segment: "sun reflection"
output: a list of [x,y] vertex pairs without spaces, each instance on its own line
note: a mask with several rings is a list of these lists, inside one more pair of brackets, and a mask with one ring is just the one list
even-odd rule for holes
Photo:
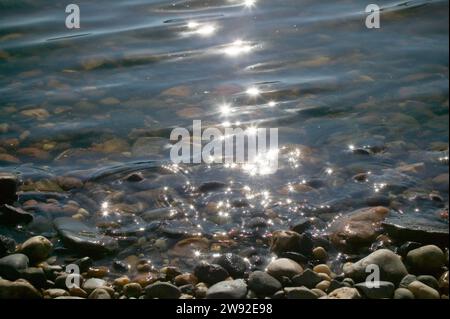
[[274,107],[278,104],[274,101],[270,101],[268,104],[269,107]]
[[222,104],[220,107],[220,111],[223,116],[227,116],[231,114],[233,111],[233,110],[230,104]]
[[246,94],[250,96],[251,97],[256,97],[260,95],[261,93],[261,91],[256,87],[251,87],[246,90]]
[[250,8],[255,6],[257,1],[255,0],[244,0],[244,3],[243,3],[245,7]]
[[236,57],[240,55],[248,53],[252,50],[252,46],[248,44],[248,43],[241,40],[237,40],[231,44],[224,49],[224,53],[229,56],[234,57]]
[[215,24],[207,23],[202,24],[195,21],[191,21],[187,23],[186,27],[191,31],[190,33],[196,34],[201,36],[205,36],[205,37],[213,35],[217,30],[217,26]]

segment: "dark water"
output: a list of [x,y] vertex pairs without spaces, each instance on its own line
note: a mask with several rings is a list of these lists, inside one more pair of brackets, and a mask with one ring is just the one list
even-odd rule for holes
[[[35,222],[23,228],[0,228],[2,232],[22,239],[34,234],[56,235],[51,222],[56,217],[77,215],[80,207],[89,213],[82,221],[120,240],[121,248],[113,257],[120,260],[132,255],[141,255],[159,266],[169,263],[189,268],[195,259],[231,251],[244,254],[252,249],[265,258],[268,254],[268,234],[308,218],[313,222],[313,234],[322,234],[334,218],[370,204],[391,205],[401,222],[448,230],[448,218],[440,213],[448,206],[448,45],[448,1],[376,1],[383,9],[380,30],[365,28],[365,1],[260,0],[248,8],[241,0],[145,1],[77,1],[81,9],[81,30],[65,29],[65,6],[53,1],[1,0],[0,5],[0,169],[20,174],[23,182],[21,204],[35,214]],[[216,165],[172,165],[168,156],[169,137],[172,127],[190,127],[195,118],[207,125],[240,124],[244,126],[279,127],[280,167],[276,174],[264,175],[257,169]],[[83,187],[64,192],[54,180],[60,176],[72,176],[83,180]],[[128,182],[124,177],[140,171],[145,179],[140,182]],[[366,172],[368,181],[357,182],[352,176]],[[247,94],[248,88],[257,88],[260,94],[252,97]],[[231,112],[223,114],[222,103],[231,103]]]

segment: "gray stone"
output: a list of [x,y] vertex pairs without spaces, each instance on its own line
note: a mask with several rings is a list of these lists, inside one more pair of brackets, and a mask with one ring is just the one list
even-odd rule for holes
[[0,258],[6,255],[10,254],[14,252],[16,246],[16,242],[11,238],[1,235],[0,236]]
[[54,224],[65,246],[78,252],[82,252],[89,256],[99,256],[115,252],[118,248],[118,244],[117,240],[111,237],[99,234],[97,230],[71,218],[62,217],[55,219]]
[[394,295],[394,299],[415,299],[414,295],[409,289],[405,288],[399,288],[395,290]]
[[294,276],[292,279],[292,283],[296,286],[299,287],[304,286],[311,289],[315,287],[319,283],[324,279],[319,275],[310,269],[306,269],[301,275]]
[[97,288],[89,295],[88,299],[111,299],[111,297],[107,290],[106,290],[102,288]]
[[268,265],[267,270],[268,274],[280,280],[283,277],[292,278],[297,275],[303,274],[303,268],[299,264],[294,261],[290,259],[285,258],[281,258],[273,261]]
[[140,284],[136,283],[132,283],[128,284],[123,287],[123,291],[124,295],[130,298],[130,297],[139,298],[142,292],[142,288]]
[[0,259],[0,277],[10,280],[15,280],[20,278],[20,272],[28,267],[29,263],[29,260],[27,256],[23,254],[13,254]]
[[380,281],[376,282],[365,283],[367,282],[356,284],[354,287],[358,289],[363,295],[369,299],[383,299],[392,298],[395,290],[395,287],[393,283],[384,281]]
[[52,289],[48,289],[44,291],[44,296],[49,298],[53,299],[58,297],[69,296],[69,292],[63,289],[54,288]]
[[210,287],[207,292],[206,297],[208,299],[244,299],[247,294],[247,286],[244,280],[240,279],[230,281],[223,281],[216,284]]
[[20,276],[22,278],[26,280],[32,284],[34,286],[38,288],[43,288],[47,286],[47,279],[44,270],[40,268],[31,267],[21,271]]
[[249,289],[256,293],[259,296],[265,297],[266,296],[271,296],[281,289],[282,289],[282,285],[278,280],[266,273],[261,271],[255,271],[249,276],[248,283]]
[[391,251],[386,249],[380,249],[355,263],[348,263],[344,265],[343,269],[346,276],[352,278],[357,282],[361,282],[365,281],[367,274],[366,270],[369,265],[375,265],[379,267],[380,271],[380,280],[392,282],[397,285],[408,273],[408,272],[400,257]]
[[210,264],[206,262],[202,262],[194,268],[194,275],[198,278],[200,282],[203,282],[209,285],[213,285],[214,284],[222,281],[228,278],[229,276],[228,272],[221,266],[216,264]]
[[165,282],[158,282],[148,286],[145,288],[145,292],[146,298],[151,299],[156,299],[154,298],[163,299],[179,299],[181,295],[181,292],[179,288],[169,283]]
[[306,287],[290,287],[284,289],[287,297],[289,299],[318,299],[318,295]]
[[91,279],[86,280],[82,286],[83,290],[90,294],[92,292],[96,289],[99,288],[104,287],[108,284],[107,283],[105,280],[97,278],[89,278]]
[[0,205],[0,224],[8,225],[13,226],[20,224],[28,224],[32,222],[34,216],[20,208],[14,207],[10,205],[6,204],[3,205]]
[[445,256],[443,251],[438,247],[434,245],[428,245],[411,251],[407,254],[406,263],[410,266],[413,273],[420,274],[433,274],[440,271],[445,264]]

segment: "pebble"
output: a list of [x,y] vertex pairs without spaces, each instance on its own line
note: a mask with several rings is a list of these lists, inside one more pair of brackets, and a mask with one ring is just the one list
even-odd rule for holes
[[42,108],[33,108],[35,109],[30,109],[22,111],[21,114],[27,117],[31,117],[36,119],[40,121],[46,120],[50,115],[48,111]]
[[353,212],[333,222],[330,226],[330,239],[334,245],[345,252],[352,252],[359,249],[370,246],[379,234],[379,230],[382,222],[389,213],[389,209],[381,206],[365,208]]
[[179,288],[169,283],[165,282],[157,282],[155,283],[150,285],[145,288],[145,292],[146,298],[151,299],[156,299],[154,298],[163,299],[179,299],[181,295],[181,292]]
[[110,294],[106,289],[101,288],[97,288],[89,295],[88,299],[103,299],[108,300],[106,299],[111,299],[111,295]]
[[223,281],[218,283],[214,285],[209,288],[206,295],[206,299],[243,299],[246,297],[248,289],[247,290],[247,285],[244,280],[240,279],[229,281]]
[[0,236],[0,258],[6,255],[10,254],[14,252],[16,246],[16,242],[11,238],[1,235]]
[[402,288],[408,288],[409,284],[417,280],[417,277],[415,275],[409,274],[408,273],[400,282],[399,287]]
[[2,205],[4,206],[0,206],[0,224],[9,225],[16,226],[14,225],[23,224],[28,224],[32,222],[34,216],[20,208],[14,207],[10,205],[6,204]]
[[417,280],[438,291],[440,289],[438,280],[434,277],[429,275],[422,275],[417,277]]
[[88,277],[101,278],[103,278],[107,276],[109,272],[109,270],[107,267],[101,266],[103,267],[92,267],[88,269],[87,274]]
[[358,282],[364,282],[367,276],[366,268],[370,265],[377,265],[380,270],[380,280],[392,282],[397,285],[408,273],[406,268],[402,261],[400,256],[387,249],[381,249],[371,253],[371,254],[355,263],[348,263],[344,265],[343,270],[346,276],[351,278]]
[[295,276],[292,278],[292,282],[295,286],[299,287],[304,286],[308,288],[313,288],[322,281],[322,277],[315,272],[310,269],[306,269],[302,274]]
[[433,274],[439,271],[445,264],[445,256],[443,251],[438,247],[434,245],[427,245],[429,246],[424,246],[417,249],[411,250],[407,255],[406,259],[406,263],[410,266],[413,273],[420,274]]
[[311,290],[305,287],[290,287],[284,289],[287,299],[318,299],[318,295]]
[[190,273],[184,273],[186,274],[181,274],[175,277],[174,279],[174,283],[178,286],[190,285],[194,285],[195,286],[198,282],[198,278],[194,275]]
[[326,291],[325,293],[323,290],[315,288],[314,288],[310,290],[313,292],[317,295],[318,298],[324,297],[327,297]]
[[43,288],[47,286],[47,278],[45,273],[43,269],[41,268],[33,267],[29,267],[28,269],[22,270],[20,276],[24,279],[31,283],[34,287],[39,288]]
[[69,296],[69,292],[65,290],[56,288],[52,289],[48,289],[44,291],[44,297],[53,299],[59,297],[65,296]]
[[279,256],[286,252],[296,252],[308,256],[312,254],[313,247],[313,243],[311,237],[307,233],[301,234],[297,233],[293,231],[277,231],[272,234],[271,243],[271,251]]
[[324,264],[322,264],[315,266],[313,269],[314,272],[319,273],[324,273],[331,277],[332,275],[332,273],[328,265]]
[[294,261],[290,259],[285,258],[281,258],[273,261],[268,265],[267,269],[267,273],[276,278],[280,279],[283,277],[292,278],[297,275],[303,274],[303,268],[299,264]]
[[346,287],[342,287],[342,288],[337,289],[330,293],[328,296],[333,299],[361,299],[361,296],[357,289],[353,288]]
[[123,277],[116,278],[113,283],[114,286],[119,287],[123,287],[131,282],[130,278],[127,276],[121,276]]
[[409,289],[403,288],[399,288],[395,290],[394,295],[394,299],[415,299],[414,295]]
[[317,260],[322,261],[326,261],[328,259],[328,255],[326,250],[322,247],[316,247],[315,249],[314,247],[312,254],[313,252],[313,257]]
[[257,296],[266,297],[270,297],[278,291],[282,289],[281,283],[276,279],[270,275],[265,272],[260,271],[256,271],[251,273],[248,280],[248,286],[250,290],[254,292]]
[[200,283],[195,286],[195,297],[198,299],[204,299],[206,296],[208,289],[208,288],[204,283]]
[[416,299],[440,299],[440,295],[438,291],[434,289],[419,281],[415,281],[411,283],[410,283],[408,287],[408,288],[414,295]]
[[20,272],[28,267],[29,263],[29,259],[26,255],[22,254],[13,254],[8,256],[7,256],[0,259],[0,277],[10,280],[17,280],[20,276]]
[[83,290],[90,294],[91,293],[96,289],[107,285],[107,283],[105,280],[97,278],[91,278],[87,280],[86,280],[82,286]]
[[82,289],[79,287],[73,287],[69,289],[69,292],[71,296],[83,298],[87,298],[88,296],[87,292]]
[[213,263],[221,266],[228,272],[230,276],[236,279],[239,278],[243,278],[245,274],[248,269],[248,263],[241,257],[235,254],[230,253],[226,253],[215,259]]
[[385,281],[380,281],[376,282],[372,282],[368,283],[367,282],[355,284],[354,288],[358,289],[363,295],[369,299],[383,299],[392,298],[395,290],[395,287],[393,283]]
[[137,298],[141,295],[142,291],[142,287],[139,284],[135,283],[129,283],[123,287],[123,294],[129,298]]
[[99,256],[115,252],[118,248],[117,240],[111,237],[99,234],[95,228],[92,228],[78,221],[71,218],[62,217],[54,220],[55,227],[63,242],[66,247],[73,249],[76,251],[81,251],[90,256]]
[[38,299],[42,298],[40,292],[28,282],[22,279],[16,281],[12,281],[6,280],[0,278],[0,299]]
[[331,283],[332,282],[324,280],[320,282],[315,286],[315,288],[325,292],[326,291],[328,291],[330,287]]
[[17,190],[18,180],[16,176],[12,174],[0,172],[0,205],[8,204],[11,205],[17,200],[17,196],[16,194]]
[[39,262],[44,260],[48,258],[53,248],[53,244],[46,238],[42,236],[36,236],[27,240],[22,244],[20,248],[20,252],[28,256],[28,257],[32,263]]
[[202,262],[194,268],[194,275],[198,278],[200,282],[203,282],[209,285],[213,285],[224,280],[228,278],[229,276],[228,272],[221,266],[216,264],[210,264],[206,262]]

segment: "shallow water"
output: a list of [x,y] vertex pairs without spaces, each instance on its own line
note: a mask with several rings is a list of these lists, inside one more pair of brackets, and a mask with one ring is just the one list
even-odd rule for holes
[[[19,202],[39,217],[30,225],[13,229],[0,226],[0,230],[19,239],[34,234],[56,235],[52,225],[53,218],[74,215],[70,200],[91,213],[83,221],[120,240],[120,250],[111,258],[121,260],[128,256],[141,254],[159,266],[169,263],[189,268],[194,260],[229,251],[256,257],[250,262],[263,265],[268,253],[268,239],[272,230],[285,229],[307,217],[313,221],[313,234],[319,235],[327,231],[327,225],[338,216],[371,204],[391,205],[400,220],[448,231],[448,218],[441,213],[448,205],[448,1],[377,1],[384,8],[379,31],[365,28],[365,3],[358,1],[259,0],[249,8],[241,0],[179,1],[77,1],[81,9],[81,30],[65,29],[65,6],[48,1],[5,1],[0,3],[0,169],[20,174],[24,184]],[[245,126],[279,127],[280,167],[276,174],[262,175],[256,170],[220,165],[172,165],[168,156],[169,135],[173,127],[190,127],[194,118],[209,126],[240,123]],[[58,176],[75,176],[84,182],[84,187],[64,192],[52,182],[38,185],[36,181],[51,180]],[[123,178],[140,171],[145,180],[131,183]],[[352,176],[367,172],[367,181],[357,182]],[[247,95],[248,88],[258,88],[260,95],[253,97]],[[223,113],[222,103],[231,103],[231,111]],[[185,242],[180,243],[181,238],[199,238]],[[48,204],[58,208],[49,212]]]

